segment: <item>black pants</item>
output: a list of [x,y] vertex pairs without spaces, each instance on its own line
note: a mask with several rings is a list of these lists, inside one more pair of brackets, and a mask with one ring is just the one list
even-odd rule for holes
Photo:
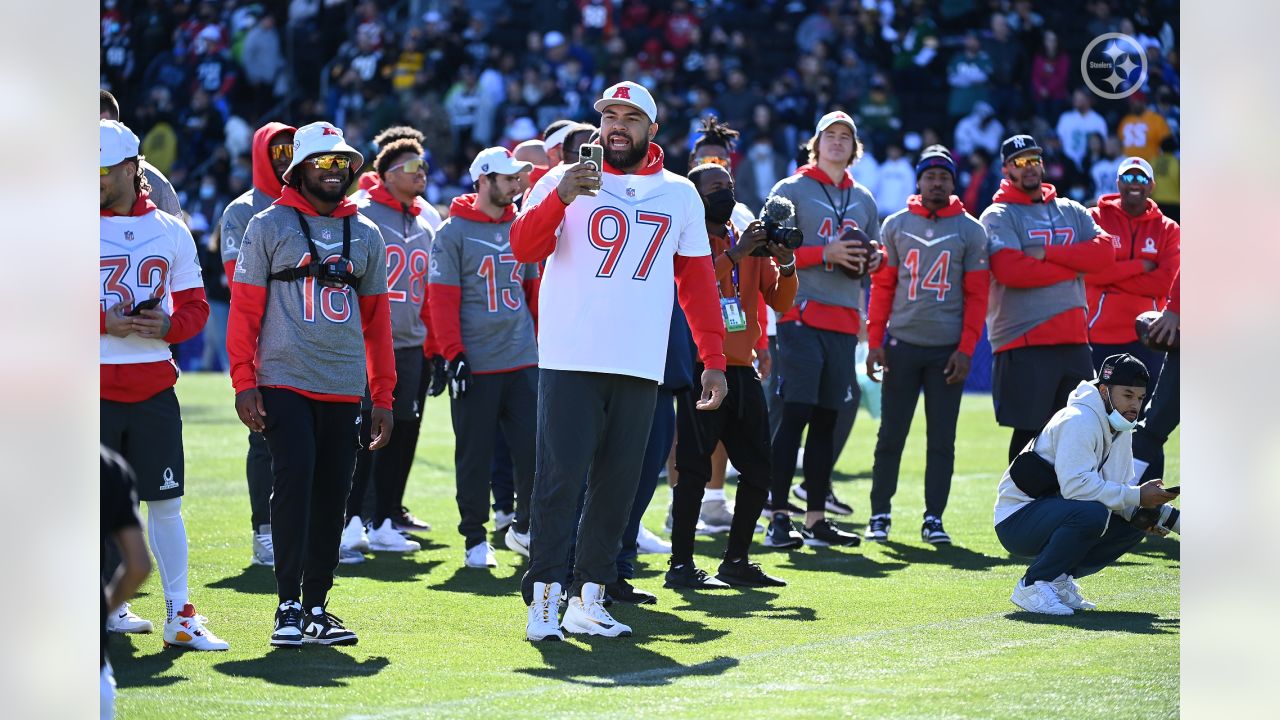
[[344,506],[350,486],[358,440],[357,420],[359,416],[358,403],[326,402],[313,400],[287,389],[264,387],[260,389],[267,414],[264,434],[270,447],[274,482],[271,500],[271,520],[276,563],[275,568],[278,596],[281,601],[300,599],[306,608],[325,606],[338,561]]
[[511,451],[515,470],[517,516],[516,531],[527,531],[529,499],[533,485],[537,408],[537,369],[532,367],[508,372],[475,375],[464,398],[451,400],[451,416],[455,439],[456,497],[460,520],[457,527],[468,549],[486,540],[485,524],[489,518],[490,481],[496,431],[500,427]]
[[768,409],[760,379],[752,367],[730,366],[727,371],[728,394],[720,408],[712,411],[697,411],[695,404],[702,391],[699,381],[703,367],[699,365],[694,372],[695,382],[691,389],[677,395],[677,421],[676,467],[679,479],[674,491],[672,515],[672,564],[692,562],[695,532],[705,488],[711,477],[711,457],[718,443],[723,442],[729,459],[740,472],[738,492],[725,555],[726,559],[739,559],[747,556],[757,520],[767,498],[772,472]]
[[606,585],[616,581],[621,538],[635,497],[655,406],[658,384],[653,381],[625,375],[543,369],[539,372],[536,467],[530,514],[530,566],[522,580],[522,594],[526,603],[531,601],[534,582],[557,583],[565,581],[576,507],[584,476],[587,482],[577,540],[570,596],[577,593],[585,581]]
[[1150,400],[1146,405],[1144,417],[1133,434],[1133,454],[1136,470],[1140,470],[1140,481],[1144,482],[1164,476],[1165,464],[1164,445],[1180,421],[1180,352],[1175,350],[1166,355],[1163,365],[1163,369]]
[[250,432],[248,438],[249,446],[246,458],[246,478],[248,487],[251,511],[251,521],[254,533],[258,533],[263,525],[270,525],[270,500],[272,488],[272,477],[271,456],[267,441],[262,433]]
[[887,514],[891,513],[891,500],[897,489],[901,459],[921,391],[925,399],[927,446],[925,474],[925,514],[941,518],[947,504],[954,466],[956,430],[964,383],[947,384],[944,372],[947,362],[957,346],[924,347],[892,339],[885,346],[887,370],[883,377],[880,427],[875,450],[871,496],[871,514]]
[[387,519],[399,515],[404,492],[411,469],[419,432],[422,403],[416,399],[424,362],[420,347],[395,349],[397,380],[393,393],[393,412],[395,427],[389,443],[375,452],[367,449],[371,442],[371,401],[367,394],[361,405],[360,446],[357,452],[351,488],[346,505],[346,517],[360,516],[377,527]]

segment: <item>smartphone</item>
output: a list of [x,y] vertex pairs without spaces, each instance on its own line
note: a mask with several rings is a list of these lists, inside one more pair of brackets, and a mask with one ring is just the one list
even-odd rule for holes
[[135,305],[130,312],[126,313],[126,315],[131,317],[139,315],[141,311],[153,309],[159,305],[162,301],[162,298],[158,297],[144,300]]
[[1174,494],[1176,495],[1180,494],[1180,486],[1174,486],[1172,487],[1163,488],[1166,493]]
[[580,162],[586,163],[592,165],[597,172],[601,172],[603,167],[604,151],[603,146],[598,144],[585,144],[580,147]]

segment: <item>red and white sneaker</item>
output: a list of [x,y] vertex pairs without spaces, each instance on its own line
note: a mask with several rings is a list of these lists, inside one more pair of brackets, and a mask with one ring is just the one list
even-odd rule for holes
[[229,649],[229,644],[211,633],[204,625],[208,618],[197,614],[192,603],[187,603],[180,612],[165,623],[164,634],[164,644],[165,648],[176,647],[204,651],[224,651]]

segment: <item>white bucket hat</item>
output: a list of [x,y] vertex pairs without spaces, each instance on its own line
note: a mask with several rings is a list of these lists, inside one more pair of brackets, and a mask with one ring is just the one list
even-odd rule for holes
[[292,170],[310,156],[334,153],[346,154],[351,160],[352,177],[357,174],[364,161],[364,155],[346,143],[341,130],[328,122],[316,122],[300,127],[295,133],[293,143],[294,152],[292,161],[282,175],[284,181],[288,184]]

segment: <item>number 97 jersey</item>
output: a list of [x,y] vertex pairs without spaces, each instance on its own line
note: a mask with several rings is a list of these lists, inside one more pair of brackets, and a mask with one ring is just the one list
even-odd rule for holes
[[880,233],[886,254],[886,266],[896,268],[897,280],[887,331],[892,337],[919,346],[941,346],[957,344],[961,340],[964,318],[964,276],[967,272],[988,270],[987,236],[981,224],[966,212],[954,212],[954,206],[945,209],[938,215],[932,215],[914,200],[910,206],[886,219]]
[[[122,303],[134,305],[151,298],[162,298],[158,308],[171,315],[174,311],[173,296],[177,292],[204,286],[194,242],[188,229],[179,219],[163,211],[156,210],[137,216],[100,216],[100,310],[105,312]],[[172,355],[168,345],[162,338],[144,338],[135,334],[122,338],[103,333],[100,337],[100,363],[109,365],[143,363],[171,360]]]

